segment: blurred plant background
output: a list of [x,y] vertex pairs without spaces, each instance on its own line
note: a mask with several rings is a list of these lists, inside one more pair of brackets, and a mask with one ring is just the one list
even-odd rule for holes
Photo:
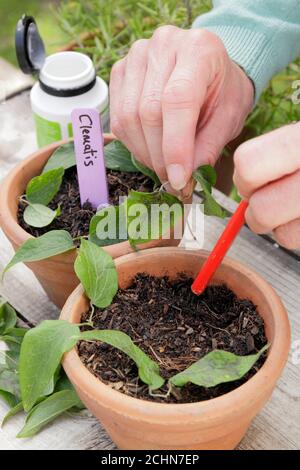
[[41,32],[47,46],[47,52],[50,53],[55,51],[63,41],[67,40],[67,37],[59,25],[55,17],[54,12],[60,2],[57,0],[0,0],[0,18],[1,22],[0,35],[0,57],[1,57],[16,65],[17,63],[15,53],[14,42],[15,30],[18,19],[25,13],[34,16],[37,21]]
[[[16,21],[23,12],[36,16],[40,31],[48,47],[48,53],[59,48],[64,43],[72,42],[76,50],[85,52],[91,56],[98,72],[108,82],[111,67],[114,62],[125,55],[132,43],[139,38],[148,38],[158,26],[165,24],[173,24],[181,27],[188,28],[196,16],[208,11],[211,7],[211,0],[65,0],[57,1],[43,0],[0,0],[0,16],[2,20],[0,34],[0,55],[14,62],[13,40]],[[272,79],[268,87],[262,95],[259,102],[247,120],[247,138],[258,135],[293,121],[300,120],[300,106],[293,104],[290,98],[292,91],[291,85],[293,81],[300,78],[300,57]]]
[[[89,53],[93,59],[96,67],[104,78],[108,81],[111,67],[115,61],[124,56],[133,42],[140,38],[149,38],[157,27],[166,24],[172,24],[180,27],[187,28],[191,25],[193,19],[201,13],[209,11],[212,3],[208,0],[191,0],[187,1],[179,0],[143,0],[139,1],[127,0],[114,0],[110,1],[100,0],[73,0],[69,1],[62,1],[59,13],[61,20],[61,25],[65,32],[75,39],[80,45],[79,49]],[[82,41],[81,36],[82,31],[90,32],[92,37]]]

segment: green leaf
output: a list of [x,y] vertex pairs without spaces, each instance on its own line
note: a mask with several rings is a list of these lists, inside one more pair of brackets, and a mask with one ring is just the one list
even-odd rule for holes
[[[8,370],[16,371],[18,367],[19,356],[20,350],[20,345],[16,345],[15,343],[15,348],[11,350],[6,350],[4,351],[0,350],[0,358],[2,358],[3,362],[4,363],[0,363],[0,372],[5,369],[5,370],[10,369]],[[5,337],[5,340],[6,344],[9,344],[7,337]],[[2,338],[1,336],[0,341],[4,340],[3,336]]]
[[155,239],[159,239],[165,236],[169,238],[172,228],[176,225],[177,221],[183,218],[183,205],[175,196],[163,191],[158,191],[151,193],[138,192],[131,190],[126,201],[127,219],[127,225],[128,235],[130,243],[134,245],[144,243]]
[[11,394],[18,397],[20,396],[20,391],[18,377],[15,371],[9,369],[5,369],[0,372],[0,390]]
[[133,163],[131,159],[131,153],[119,140],[115,140],[107,144],[104,148],[104,152],[105,162],[106,168],[113,170],[127,172],[136,172],[137,170],[136,166]]
[[74,390],[63,390],[53,394],[34,407],[28,415],[24,426],[17,436],[19,438],[31,437],[41,430],[46,425],[54,420],[64,412],[76,406],[79,406],[81,403],[79,398]]
[[57,255],[75,248],[71,235],[67,231],[61,230],[53,230],[37,238],[31,238],[23,243],[7,266],[6,266],[2,276],[3,276],[8,269],[20,262],[31,262],[49,258],[49,257]]
[[204,214],[208,216],[215,216],[221,218],[225,218],[227,215],[226,211],[222,208],[212,195],[208,193],[200,192],[200,196],[202,197],[204,206]]
[[[138,171],[148,176],[159,186],[160,182],[157,176],[153,171],[136,161],[129,150],[118,140],[114,140],[105,146],[104,149],[105,164],[108,169],[127,172],[134,172]],[[61,168],[67,169],[76,165],[76,160],[73,142],[70,142],[58,148],[49,159],[43,170],[43,174],[50,170]]]
[[[62,375],[57,382],[55,386],[55,390],[53,391],[58,392],[64,390],[71,390],[75,392],[77,392],[76,391],[73,386],[65,372],[62,369]],[[76,409],[81,410],[85,408],[84,404],[83,404],[79,398],[78,399],[78,404],[74,405]]]
[[74,388],[68,377],[62,368],[62,374],[59,378],[55,386],[55,392],[61,391],[64,390],[74,390]]
[[69,142],[56,149],[55,151],[48,160],[48,161],[43,170],[42,174],[43,174],[51,170],[56,169],[62,168],[65,170],[72,167],[76,165],[76,160],[74,148],[74,142]]
[[54,376],[60,364],[61,359],[64,353],[72,349],[75,345],[77,341],[79,333],[79,327],[64,320],[46,320],[36,327],[28,331],[24,338],[21,348],[19,370],[21,393],[23,404],[25,411],[29,411],[34,405],[39,398],[52,393],[54,386]]
[[72,384],[67,376],[62,369],[63,373],[63,375],[57,380],[54,391],[57,392],[63,390],[69,390],[74,389]]
[[14,337],[17,342],[21,342],[22,340],[22,339],[26,333],[27,331],[28,333],[28,328],[20,327],[15,327],[11,329],[10,329],[9,333],[10,337]]
[[[10,357],[12,356],[8,356],[8,349],[2,350],[4,349],[0,349],[0,373],[4,370],[12,370],[16,371],[18,366],[18,357],[15,358],[17,359]],[[2,337],[1,336],[0,341],[2,341]],[[20,351],[20,346],[19,349]]]
[[226,213],[212,195],[212,188],[216,183],[217,176],[214,168],[209,165],[203,165],[193,172],[193,176],[196,181],[200,184],[202,191],[200,191],[200,196],[202,197],[204,206],[204,211],[205,215],[212,216],[216,216],[222,218],[226,217]]
[[137,171],[138,171],[151,179],[155,184],[155,186],[160,186],[161,184],[160,180],[154,171],[149,168],[145,166],[136,159],[135,158],[132,154],[131,156],[133,165],[136,167]]
[[91,219],[89,229],[89,240],[99,246],[105,246],[119,243],[128,239],[127,233],[126,210],[126,204],[123,203],[119,206],[109,206],[97,212]]
[[14,370],[17,370],[18,366],[20,350],[24,335],[29,329],[17,328],[13,328],[8,332],[10,333],[0,336],[0,341],[5,342],[8,347],[8,349],[4,351],[0,350],[0,358],[3,358],[7,367]]
[[58,168],[49,171],[33,178],[28,184],[26,190],[26,197],[28,201],[32,204],[37,204],[48,205],[60,189],[64,173],[64,168]]
[[181,387],[190,382],[197,385],[209,388],[217,385],[221,383],[229,382],[241,379],[253,366],[269,345],[266,345],[256,354],[245,356],[238,356],[230,352],[219,350],[212,351],[190,366],[187,369],[171,378],[170,382],[177,387]]
[[15,326],[17,321],[17,317],[15,309],[7,302],[5,302],[0,296],[0,335],[4,335],[8,332]]
[[215,185],[217,180],[217,175],[215,170],[212,166],[208,165],[203,165],[198,168],[193,174],[194,179],[201,185],[202,189],[207,191],[211,193],[212,189]]
[[[2,427],[14,416],[20,412],[24,410],[22,401],[20,401],[15,397],[14,396],[14,400],[10,406],[11,406],[11,409],[7,412],[2,421],[1,426]],[[44,400],[46,398],[41,398],[43,399],[38,400],[38,403]]]
[[17,403],[11,407],[11,409],[7,412],[2,421],[1,426],[2,428],[8,421],[8,420],[14,416],[21,411],[23,411],[23,406],[22,402],[19,402]]
[[83,239],[74,264],[75,271],[83,286],[87,295],[94,305],[100,308],[106,307],[110,304],[118,289],[118,278],[114,262],[111,256],[100,247],[89,241]]
[[1,368],[1,362],[4,369],[8,369],[15,372],[17,375],[21,344],[24,336],[24,331],[29,331],[22,328],[12,328],[8,330],[8,334],[0,335],[0,341],[4,341],[8,349],[4,350],[0,350],[0,359],[3,359],[0,362],[0,370]]
[[104,342],[120,350],[129,356],[137,365],[140,379],[149,386],[151,390],[159,389],[164,383],[164,379],[159,374],[159,365],[155,362],[137,346],[133,342],[129,336],[123,332],[115,330],[92,330],[90,331],[81,332],[80,337],[81,340],[96,340]]
[[47,226],[51,224],[55,218],[61,214],[60,206],[55,211],[46,206],[42,204],[37,203],[33,204],[29,203],[25,209],[23,215],[24,221],[29,225],[33,227],[39,228]]
[[[12,394],[8,392],[1,390],[0,391],[0,398],[1,398],[5,401],[8,406],[12,408],[13,407],[18,403],[18,398],[16,397]],[[2,423],[3,425],[3,422]]]

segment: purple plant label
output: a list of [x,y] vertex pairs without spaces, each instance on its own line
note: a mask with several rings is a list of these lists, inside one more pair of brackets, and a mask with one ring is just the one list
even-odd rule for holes
[[100,117],[99,113],[96,109],[88,108],[77,108],[72,111],[71,116],[73,131],[77,170],[79,186],[81,205],[89,201],[94,208],[102,207],[108,205],[108,191],[104,155],[104,142]]

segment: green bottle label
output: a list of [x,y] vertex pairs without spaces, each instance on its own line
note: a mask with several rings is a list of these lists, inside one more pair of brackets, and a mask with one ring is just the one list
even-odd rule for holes
[[73,129],[71,121],[69,124],[68,122],[68,135],[70,138],[73,137]]
[[62,139],[62,135],[61,128],[59,123],[54,121],[49,121],[34,113],[34,118],[35,122],[38,146],[42,147],[51,143]]

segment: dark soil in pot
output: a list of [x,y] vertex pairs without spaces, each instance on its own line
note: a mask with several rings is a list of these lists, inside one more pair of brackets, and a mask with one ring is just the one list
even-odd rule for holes
[[[41,228],[35,228],[26,224],[23,219],[23,213],[26,207],[26,203],[21,200],[18,207],[18,222],[21,227],[33,236],[37,237],[51,230],[65,230],[69,232],[73,238],[89,234],[89,224],[92,217],[96,212],[88,201],[82,208],[81,206],[76,167],[73,167],[65,171],[61,188],[49,205],[50,208],[55,209],[60,205],[61,209],[61,215],[57,218],[48,226]],[[110,203],[113,205],[119,205],[119,197],[128,195],[130,189],[143,192],[153,192],[153,183],[151,179],[140,173],[112,171],[114,170],[107,170],[107,175]]]
[[[267,343],[264,330],[264,324],[253,303],[246,299],[238,299],[234,293],[225,286],[209,286],[201,297],[196,297],[191,291],[192,280],[183,277],[174,283],[165,278],[158,278],[139,273],[130,288],[118,291],[112,304],[106,309],[95,309],[93,316],[94,329],[116,329],[127,333],[138,346],[160,365],[160,373],[166,379],[186,368],[214,349],[222,349],[240,355],[255,354]],[[217,397],[234,389],[249,379],[262,365],[266,356],[262,356],[243,379],[209,388],[201,387],[189,384],[167,398],[149,396],[148,387],[138,379],[137,369],[133,361],[120,351],[106,344],[81,342],[78,348],[79,355],[83,363],[94,375],[113,388],[130,396],[160,402],[185,403],[205,400]],[[83,322],[89,319],[91,311],[82,315]],[[166,385],[162,392],[167,392]]]

